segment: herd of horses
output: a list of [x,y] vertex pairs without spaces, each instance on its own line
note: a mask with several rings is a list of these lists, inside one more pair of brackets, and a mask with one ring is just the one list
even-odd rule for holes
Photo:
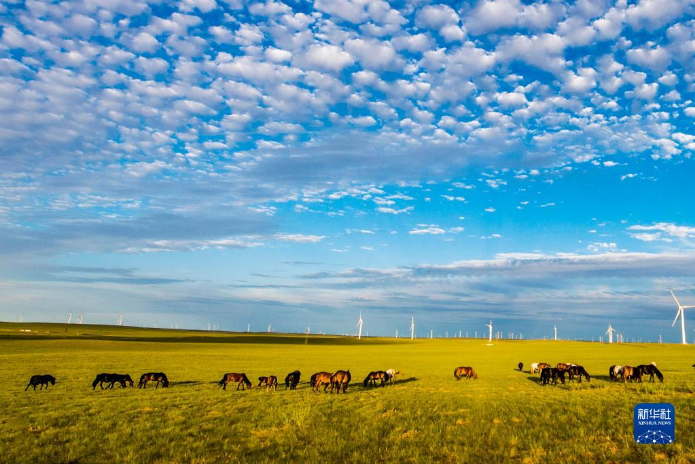
[[[540,385],[556,385],[558,380],[565,385],[565,380],[582,382],[582,377],[589,383],[592,378],[583,366],[573,363],[559,363],[554,367],[547,363],[531,363],[530,374],[540,373]],[[631,382],[642,382],[642,377],[649,375],[649,382],[654,382],[655,376],[661,383],[665,378],[654,362],[636,366],[614,365],[609,368],[610,381]],[[352,378],[350,370],[339,370],[335,373],[325,372],[317,372],[310,377],[309,383],[313,391],[319,392],[322,385],[324,392],[346,393]],[[113,389],[117,383],[123,388],[135,385],[129,374],[102,373],[97,375],[92,384],[94,390],[98,385],[102,389]],[[376,387],[394,383],[395,378],[400,372],[393,369],[382,371],[371,371],[363,381],[363,387]],[[251,389],[253,385],[245,373],[226,373],[217,384],[225,391],[228,383],[237,384],[237,390]],[[165,388],[169,387],[169,380],[163,372],[147,372],[140,377],[138,388],[146,388],[148,382],[156,382],[155,388],[161,386]],[[44,386],[55,385],[56,379],[50,374],[32,376],[24,391],[30,388],[43,390]],[[453,371],[457,381],[461,379],[477,379],[478,375],[472,367],[460,366]],[[273,375],[258,377],[258,387],[264,386],[266,391],[277,390],[278,378]],[[298,369],[285,376],[285,389],[295,390],[300,381],[301,373]],[[523,370],[523,362],[517,365],[519,371]]]
[[[338,394],[347,392],[348,386],[352,380],[352,376],[349,370],[339,370],[335,373],[325,372],[317,372],[310,377],[309,383],[313,391],[319,392],[323,385],[323,391],[327,392],[330,387],[330,392]],[[389,383],[393,384],[396,375],[401,373],[393,369],[389,369],[385,371],[373,371],[368,374],[363,383],[363,387],[376,386],[378,384],[382,387]],[[252,384],[245,373],[225,373],[218,384],[224,391],[229,383],[237,384],[236,390],[240,389],[244,390],[252,388]],[[258,387],[264,386],[266,391],[277,390],[278,384],[278,379],[275,375],[258,377]],[[285,390],[289,389],[292,390],[296,389],[301,379],[301,373],[298,369],[289,373],[285,378]]]
[[[591,382],[591,377],[583,366],[573,363],[559,363],[554,367],[547,363],[531,363],[530,374],[540,373],[540,385],[547,385],[549,384],[556,385],[558,380],[565,385],[565,375],[571,381],[576,380],[581,383],[583,377],[587,382]],[[614,365],[609,368],[609,376],[611,381],[634,382],[642,382],[642,376],[650,375],[649,381],[654,382],[655,375],[662,383],[664,377],[653,361],[652,363],[638,366],[630,366]],[[523,363],[517,365],[520,372],[523,367]]]

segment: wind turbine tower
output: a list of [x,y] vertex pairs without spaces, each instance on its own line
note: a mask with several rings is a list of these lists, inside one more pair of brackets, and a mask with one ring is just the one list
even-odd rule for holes
[[492,323],[490,319],[490,323],[485,325],[489,328],[489,337],[488,344],[491,345],[492,335]]
[[360,311],[360,314],[358,322],[356,326],[358,329],[358,339],[361,339],[363,324],[363,320]]
[[410,335],[411,340],[414,339],[415,324],[414,323],[414,317],[411,317]]
[[557,326],[554,326],[554,340],[557,341]]
[[682,344],[687,345],[687,341],[685,327],[684,313],[684,309],[695,308],[695,306],[682,306],[679,302],[675,296],[675,295],[671,290],[671,293],[678,306],[678,310],[675,318],[672,325],[673,327],[677,321],[680,316],[681,320]]
[[68,317],[67,324],[69,325],[71,322],[73,313],[71,312],[70,312]]
[[83,313],[81,313],[78,318],[77,324],[81,325],[83,321]]
[[609,340],[608,343],[611,344],[613,343],[613,332],[615,332],[615,329],[613,329],[609,321],[609,326],[607,332],[605,333],[609,336]]

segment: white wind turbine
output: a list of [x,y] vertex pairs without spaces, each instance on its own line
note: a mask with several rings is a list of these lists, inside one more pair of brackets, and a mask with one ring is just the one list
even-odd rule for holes
[[609,326],[607,331],[606,333],[609,337],[609,344],[612,344],[613,340],[613,332],[615,332],[615,329],[613,329],[609,321]]
[[490,319],[490,323],[485,325],[489,328],[489,337],[488,344],[491,344],[492,336],[492,322]]
[[72,323],[71,322],[73,314],[74,313],[70,312],[68,318],[67,323],[68,325]]
[[671,293],[678,306],[678,310],[675,318],[672,325],[673,327],[677,321],[680,315],[681,321],[682,344],[687,344],[686,332],[685,332],[684,309],[695,308],[693,305],[689,306],[682,306],[679,302],[672,290]]
[[360,311],[360,314],[358,322],[356,326],[358,329],[358,339],[361,339],[363,323],[363,320]]
[[414,317],[411,317],[410,336],[411,340],[414,339],[415,324],[414,323]]
[[554,340],[557,341],[557,326],[554,326]]

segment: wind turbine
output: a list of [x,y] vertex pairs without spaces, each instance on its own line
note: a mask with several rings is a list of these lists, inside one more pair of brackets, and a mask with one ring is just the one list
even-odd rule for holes
[[363,323],[363,320],[360,311],[360,314],[358,322],[356,326],[358,329],[358,339],[361,339]]
[[557,326],[554,326],[554,340],[557,341]]
[[491,344],[492,336],[492,323],[490,319],[490,323],[485,325],[489,328],[489,337],[488,344]]
[[81,325],[83,320],[83,313],[81,313],[78,318],[78,322],[77,323]]
[[685,328],[684,313],[684,309],[695,308],[695,306],[682,306],[679,302],[675,296],[675,295],[671,290],[671,293],[678,306],[678,310],[672,326],[675,326],[677,320],[680,315],[681,319],[682,344],[687,344]]
[[609,342],[607,343],[612,344],[613,342],[613,332],[615,332],[615,329],[613,329],[609,321],[609,326],[607,332],[605,333],[609,335]]
[[410,332],[411,332],[410,336],[411,340],[414,339],[415,324],[414,323],[414,317],[411,317],[411,321]]
[[71,322],[73,313],[71,312],[70,312],[68,317],[67,324],[69,325]]

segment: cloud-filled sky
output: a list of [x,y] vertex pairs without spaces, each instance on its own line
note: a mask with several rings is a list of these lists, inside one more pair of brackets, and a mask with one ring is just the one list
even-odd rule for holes
[[64,321],[68,313],[83,314],[85,322],[114,323],[121,313],[126,324],[201,328],[213,323],[224,329],[298,331],[352,333],[361,311],[369,334],[406,333],[414,316],[418,334],[482,333],[489,319],[505,335],[523,333],[526,338],[550,336],[556,324],[561,338],[599,338],[610,323],[627,338],[676,341],[681,333],[671,326],[676,308],[668,290],[673,289],[685,304],[695,304],[695,213],[692,190],[695,110],[695,1],[679,0],[536,2],[509,0],[439,3],[426,1],[340,0],[243,2],[239,0],[185,0],[177,2],[133,0],[36,1],[6,0],[0,3],[0,319]]

